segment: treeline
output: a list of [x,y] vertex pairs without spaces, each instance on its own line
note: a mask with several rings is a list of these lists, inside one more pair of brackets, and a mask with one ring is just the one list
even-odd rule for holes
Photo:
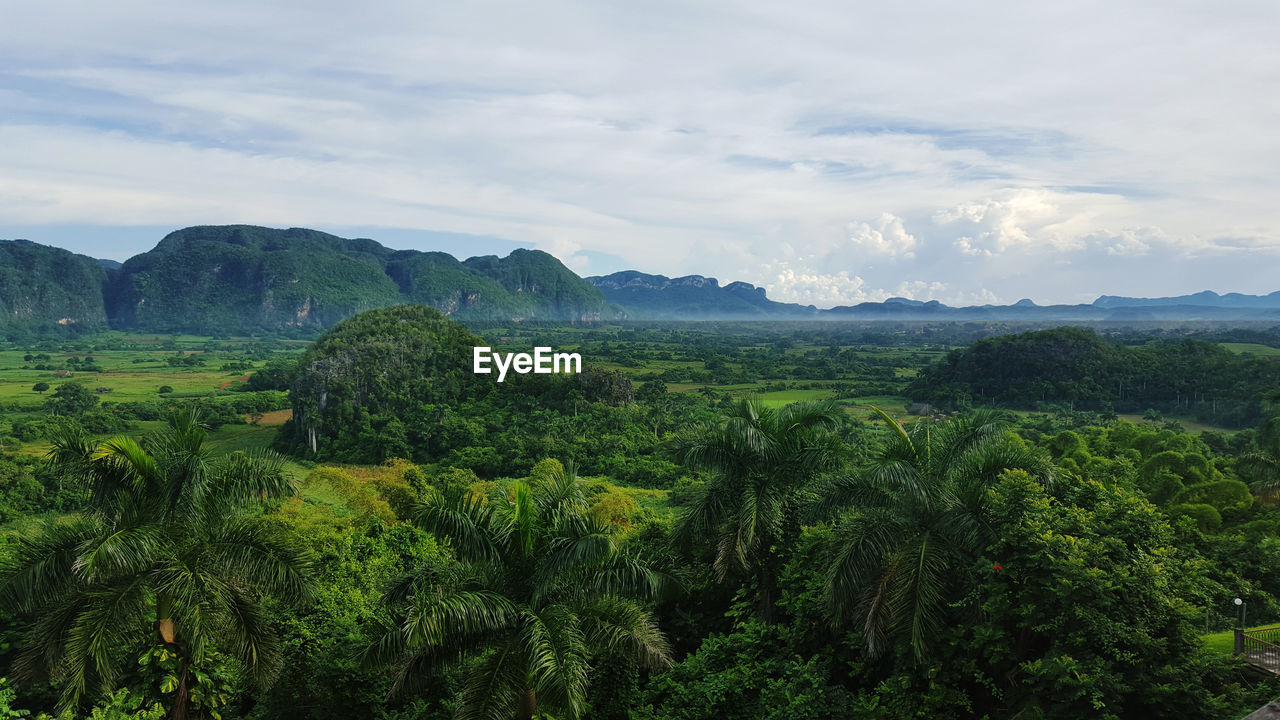
[[982,339],[967,348],[952,351],[942,361],[921,371],[906,391],[913,400],[951,409],[988,405],[1027,409],[1062,403],[1076,409],[1122,412],[1143,412],[1147,410],[1195,416],[1200,421],[1231,427],[1244,427],[1258,422],[1262,416],[1261,396],[1272,390],[1280,378],[1280,362],[1273,358],[1238,355],[1214,343],[1198,340],[1157,341],[1135,346],[1116,345],[1087,328],[1062,328]]

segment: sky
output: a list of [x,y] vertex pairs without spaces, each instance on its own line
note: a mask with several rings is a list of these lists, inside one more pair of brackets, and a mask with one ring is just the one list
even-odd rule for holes
[[1268,293],[1280,288],[1280,7],[1273,2],[731,2],[422,2],[73,2],[5,3],[0,20],[0,238],[27,238],[118,261],[151,248],[167,231],[191,225],[244,223],[318,229],[379,240],[392,248],[443,249],[463,257],[531,246],[552,253],[583,276],[632,269],[671,276],[699,274],[764,286],[772,299],[828,306],[899,296],[955,304],[1088,302],[1101,294],[1161,296],[1205,290]]

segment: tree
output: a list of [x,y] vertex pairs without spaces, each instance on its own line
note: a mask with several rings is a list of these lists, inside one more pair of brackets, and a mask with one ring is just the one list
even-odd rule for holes
[[72,710],[87,693],[113,691],[124,665],[149,649],[163,649],[180,659],[164,690],[171,695],[171,718],[186,718],[203,661],[218,650],[235,654],[253,681],[267,683],[276,669],[276,642],[259,599],[262,594],[294,602],[310,594],[310,558],[275,522],[243,512],[253,503],[292,492],[278,456],[233,454],[216,458],[205,446],[206,433],[194,412],[174,415],[167,430],[141,442],[121,436],[95,446],[68,431],[56,438],[50,456],[57,470],[85,482],[90,488],[88,509],[69,520],[47,524],[41,532],[20,538],[0,580],[0,600],[10,611],[33,615],[16,666],[25,677],[46,677],[61,686],[60,709]]
[[38,382],[33,385],[32,390],[35,392],[42,394],[46,391],[50,389],[50,385],[45,382]]
[[525,720],[544,714],[577,719],[585,709],[591,660],[604,656],[627,656],[653,667],[669,665],[668,644],[651,613],[633,598],[660,593],[664,579],[642,562],[621,551],[609,527],[593,518],[576,474],[556,463],[552,471],[510,485],[507,496],[490,503],[484,495],[473,493],[436,494],[417,507],[416,523],[452,544],[460,562],[444,572],[431,566],[401,579],[388,589],[384,599],[400,619],[366,653],[369,664],[398,666],[392,693],[418,688],[432,666],[463,661],[467,671],[457,718],[495,718]]
[[172,386],[166,385],[161,385],[157,390],[157,394],[166,394],[174,392]]
[[714,569],[721,581],[735,574],[754,574],[761,620],[772,624],[778,592],[777,577],[799,535],[801,510],[814,499],[815,481],[821,473],[836,469],[840,460],[841,443],[831,431],[845,412],[839,405],[829,401],[796,403],[780,409],[767,408],[757,397],[737,400],[719,424],[707,426],[684,439],[679,450],[688,465],[711,472],[712,476],[681,518],[676,533],[683,541],[708,540],[715,543]]
[[89,411],[98,405],[99,399],[95,394],[84,386],[76,383],[66,383],[58,386],[53,395],[46,403],[48,409],[51,414],[66,416],[77,416]]
[[1250,480],[1250,487],[1261,500],[1273,502],[1280,498],[1280,391],[1266,396],[1265,403],[1270,413],[1259,429],[1257,437],[1259,449],[1241,456],[1238,461],[1238,467],[1246,479]]
[[824,511],[846,506],[850,511],[838,522],[838,551],[828,573],[826,597],[837,624],[858,622],[870,655],[877,656],[895,642],[923,661],[931,639],[937,636],[952,577],[985,549],[992,539],[986,509],[988,488],[1005,470],[1022,469],[1046,484],[1054,478],[1052,467],[1045,458],[1005,431],[1006,418],[998,412],[977,411],[939,426],[927,421],[915,423],[909,432],[880,409],[875,409],[893,430],[867,468],[857,474],[836,479],[826,493]]

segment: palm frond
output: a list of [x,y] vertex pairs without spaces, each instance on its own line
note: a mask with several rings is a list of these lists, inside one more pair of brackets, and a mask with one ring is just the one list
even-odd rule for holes
[[576,608],[577,614],[583,619],[585,635],[589,646],[607,652],[630,653],[640,661],[643,666],[655,669],[669,667],[672,661],[669,643],[659,627],[653,614],[636,602],[615,596],[607,596]]
[[522,638],[539,704],[548,706],[550,710],[571,720],[577,718],[584,708],[588,683],[588,669],[586,640],[577,623],[577,616],[565,606],[551,606],[536,612],[527,609],[524,614]]
[[946,559],[947,554],[939,545],[937,538],[925,532],[908,548],[904,548],[901,566],[901,580],[892,596],[895,615],[909,622],[909,643],[916,661],[926,660],[930,643],[936,636],[940,623],[943,582],[949,568]]
[[874,405],[870,405],[871,409],[893,430],[895,435],[909,447],[914,452],[914,446],[909,435],[900,423],[895,420],[885,411]]
[[469,493],[450,500],[437,493],[424,502],[416,505],[413,511],[413,517],[415,524],[439,538],[448,541],[461,559],[473,562],[500,562],[500,554],[492,528],[495,523],[493,509],[480,494]]
[[71,570],[88,582],[117,575],[139,574],[151,568],[155,563],[164,545],[164,535],[156,524],[141,524],[121,527],[109,534],[81,543]]
[[128,644],[139,628],[146,627],[148,608],[146,586],[141,578],[136,577],[92,588],[83,594],[81,607],[65,636],[65,648],[56,677],[63,685],[58,707],[64,712],[75,707],[93,680],[102,689],[114,687],[120,672],[118,650]]
[[226,642],[247,671],[250,678],[258,687],[267,687],[281,669],[281,657],[277,637],[262,606],[245,593],[231,587],[225,609],[226,622],[221,638]]
[[313,562],[311,552],[292,537],[287,530],[274,522],[253,518],[243,518],[227,522],[215,528],[199,543],[201,571],[215,574],[221,578],[234,578],[260,591],[267,592],[287,602],[305,602],[311,595],[313,584],[311,573]]
[[521,694],[534,691],[524,683],[524,669],[527,665],[519,639],[515,638],[479,659],[469,673],[462,690],[461,703],[455,715],[456,720],[508,720],[515,716],[517,702]]
[[214,494],[231,502],[291,496],[295,490],[294,484],[284,470],[284,458],[274,451],[262,451],[254,453],[236,452],[228,454],[214,464],[211,474],[215,479]]
[[427,592],[421,592],[414,596],[408,615],[402,624],[405,645],[410,648],[423,647],[444,647],[457,640],[460,636],[499,632],[513,626],[519,618],[519,610],[507,597],[495,592],[483,590],[457,590],[441,587]]
[[38,533],[21,536],[16,541],[16,548],[0,567],[4,577],[0,584],[0,601],[5,609],[15,613],[33,612],[80,581],[74,570],[79,557],[80,549],[100,538],[106,528],[94,518],[79,518],[66,522],[47,523]]

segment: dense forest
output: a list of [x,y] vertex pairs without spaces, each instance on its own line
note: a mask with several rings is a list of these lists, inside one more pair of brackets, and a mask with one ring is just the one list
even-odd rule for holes
[[[993,336],[991,326],[698,323],[594,326],[462,325],[433,308],[418,305],[366,310],[311,340],[99,334],[72,339],[50,337],[0,349],[0,718],[639,718],[1233,718],[1280,695],[1280,681],[1231,653],[1231,628],[1280,622],[1280,372],[1267,331],[1175,330],[1101,334],[1073,328]],[[586,367],[577,375],[514,375],[502,383],[470,371],[472,346],[513,350],[545,345],[582,352]]]
[[1204,421],[1239,428],[1261,421],[1263,395],[1274,390],[1278,362],[1272,357],[1237,354],[1215,343],[1192,339],[1157,341],[1135,346],[1115,344],[1084,327],[1059,329],[991,337],[950,353],[942,362],[923,371],[907,391],[913,398],[950,409],[984,405],[1027,408],[1043,404],[1065,404],[1084,410],[1139,412],[1150,410],[1174,414],[1190,414]]

